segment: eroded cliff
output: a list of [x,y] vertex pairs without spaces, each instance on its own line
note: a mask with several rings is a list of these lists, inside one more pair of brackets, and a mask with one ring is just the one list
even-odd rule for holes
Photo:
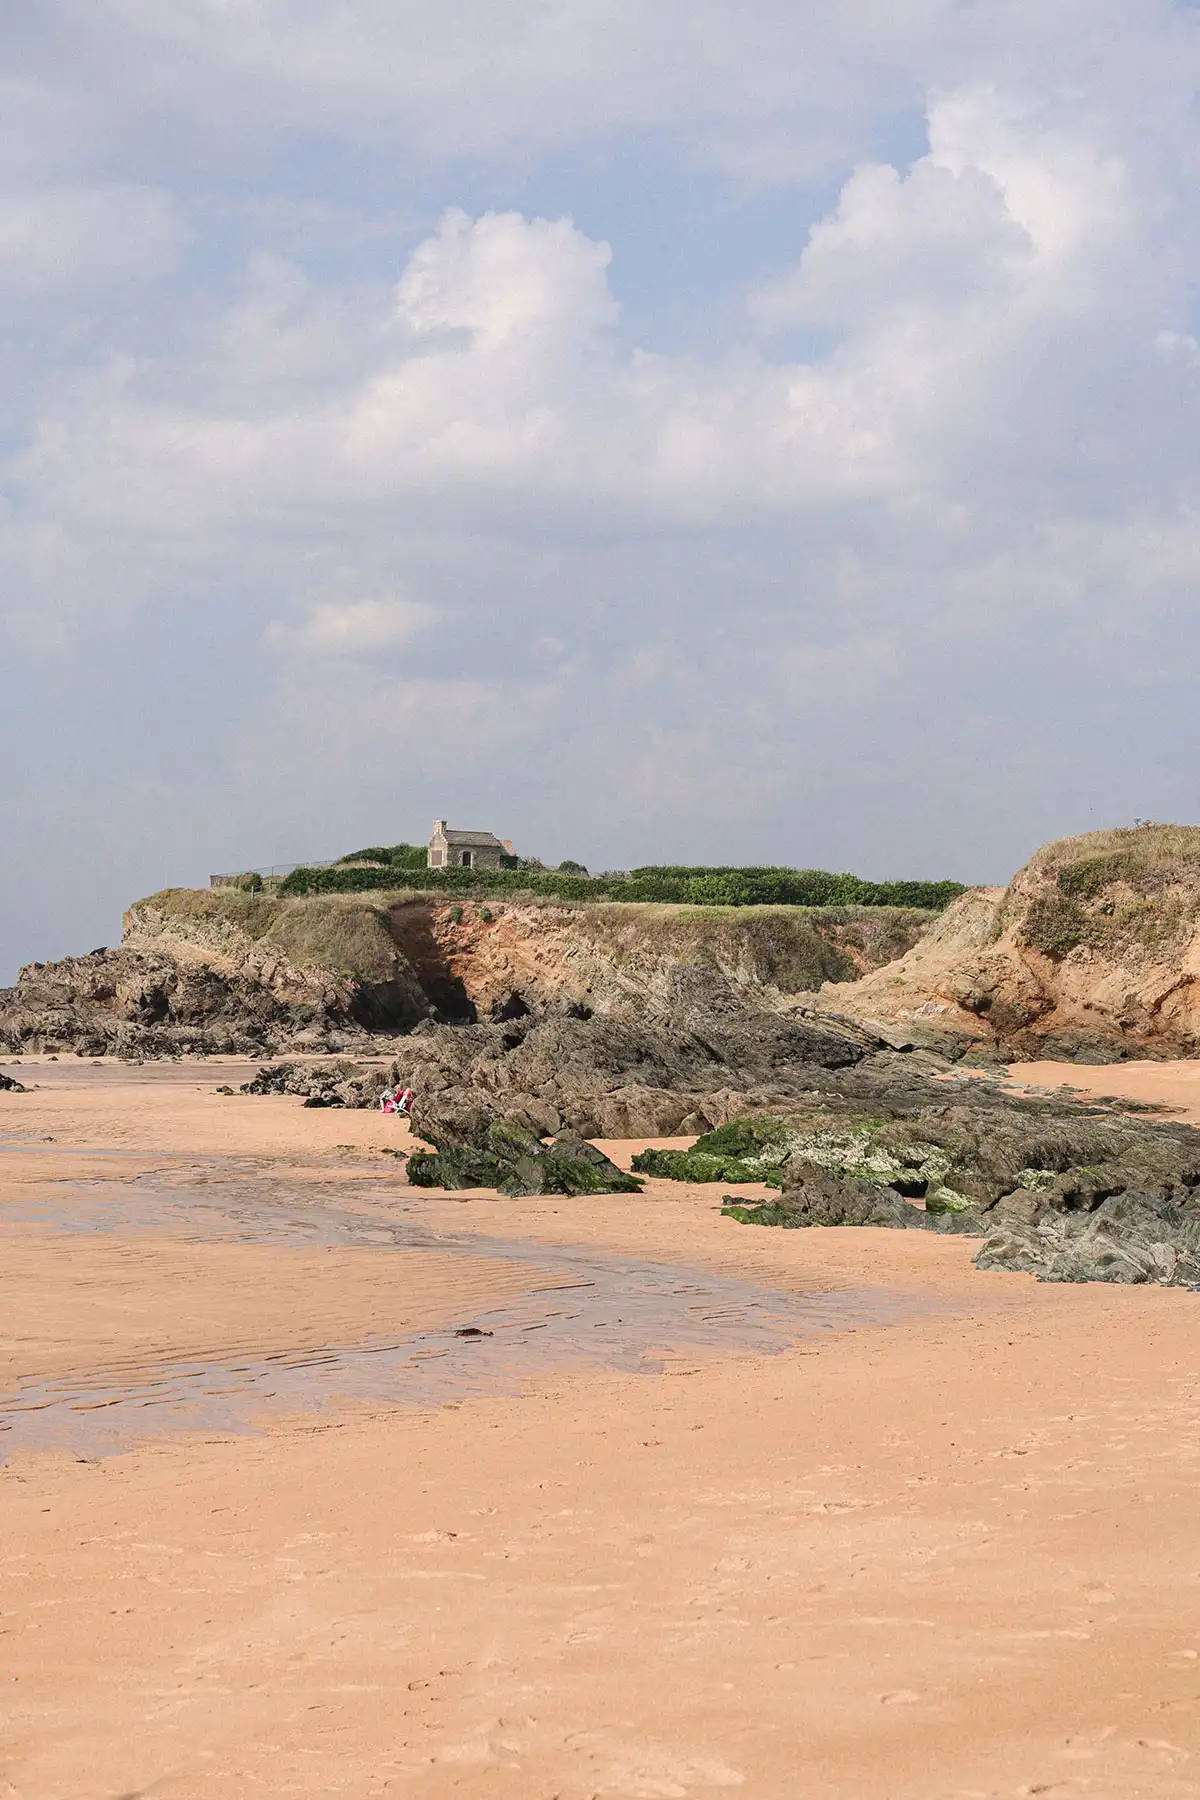
[[823,991],[822,1005],[887,1029],[893,1038],[1012,1059],[1050,1058],[1102,1061],[1126,1057],[1191,1057],[1200,1054],[1200,828],[1150,825],[1061,839],[1040,849],[1005,888],[971,890],[950,906],[916,945],[894,966],[875,970],[855,984]]
[[0,1046],[13,1050],[139,1055],[347,1048],[366,1034],[402,1035],[426,1017],[460,1023],[552,1013],[636,1017],[661,1015],[674,969],[691,964],[718,970],[743,997],[777,1008],[827,982],[844,982],[901,954],[915,942],[935,915],[906,909],[698,908],[645,904],[588,904],[545,901],[444,903],[407,892],[286,898],[227,889],[166,891],[134,904],[125,915],[122,945],[23,969],[15,987],[0,992]]

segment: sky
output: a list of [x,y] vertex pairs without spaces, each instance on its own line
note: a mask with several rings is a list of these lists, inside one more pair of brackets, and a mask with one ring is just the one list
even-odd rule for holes
[[1197,821],[1200,523],[1198,11],[1152,0],[456,0],[0,0],[0,982],[20,964],[117,941],[122,907],[138,895],[253,865],[333,857],[365,843],[425,840],[435,817],[512,838],[521,852],[606,869],[657,861],[784,863],[887,876],[1002,881],[1045,839],[1143,818]]

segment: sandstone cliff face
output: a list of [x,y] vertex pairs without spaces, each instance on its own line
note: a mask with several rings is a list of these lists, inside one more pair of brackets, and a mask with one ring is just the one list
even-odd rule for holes
[[392,905],[395,939],[440,1013],[449,1019],[512,1018],[549,1011],[624,1017],[665,1016],[678,966],[700,966],[718,971],[739,995],[769,1006],[782,1006],[790,996],[812,993],[825,981],[844,982],[905,952],[936,915],[900,909],[698,908],[643,904],[494,903],[445,905],[422,899]]
[[1004,1059],[1043,1057],[1101,1062],[1128,1056],[1169,1058],[1200,1055],[1200,827],[1147,826],[1064,839],[1043,847],[1004,889],[975,889],[952,904],[920,942],[893,966],[875,971],[854,985],[823,990],[822,1005],[887,1030],[892,1039],[982,1052]]
[[122,946],[24,969],[15,988],[0,992],[0,1048],[133,1055],[349,1048],[366,1033],[403,1034],[426,1017],[461,1022],[548,1014],[662,1016],[673,969],[694,964],[717,970],[745,997],[775,1008],[827,981],[845,981],[910,947],[932,915],[895,909],[705,909],[644,905],[566,905],[538,902],[444,903],[405,894],[284,898],[222,890],[169,890],[137,903],[126,913]]

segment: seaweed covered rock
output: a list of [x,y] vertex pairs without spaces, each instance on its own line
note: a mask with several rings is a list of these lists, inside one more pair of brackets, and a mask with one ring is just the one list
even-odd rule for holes
[[803,1185],[821,1171],[873,1189],[890,1188],[902,1196],[924,1197],[932,1212],[965,1211],[973,1203],[946,1183],[952,1159],[942,1144],[925,1141],[910,1126],[876,1118],[864,1120],[826,1112],[785,1118],[765,1116],[733,1121],[699,1138],[690,1151],[648,1150],[634,1158],[634,1168],[642,1173],[689,1181],[762,1181],[779,1187]]
[[762,1181],[772,1185],[781,1185],[783,1167],[792,1151],[796,1132],[786,1120],[765,1116],[731,1121],[701,1136],[690,1150],[648,1149],[633,1157],[633,1170],[646,1175],[698,1183]]
[[790,1187],[778,1200],[754,1204],[725,1196],[721,1213],[742,1223],[777,1226],[787,1229],[839,1226],[869,1226],[984,1235],[985,1229],[974,1209],[933,1212],[913,1206],[893,1189],[858,1180],[840,1178],[813,1165],[803,1182]]
[[578,1195],[641,1191],[641,1182],[618,1167],[594,1145],[574,1136],[560,1136],[547,1144],[510,1121],[493,1119],[469,1142],[439,1143],[433,1152],[415,1151],[408,1159],[408,1178],[414,1186],[454,1189],[492,1188],[512,1197],[546,1194]]
[[1200,1241],[1200,1133],[1186,1126],[1128,1118],[1065,1099],[1042,1102],[1015,1098],[991,1087],[965,1088],[951,1104],[909,1105],[871,1116],[845,1109],[780,1122],[776,1142],[789,1144],[779,1200],[752,1204],[727,1196],[722,1211],[738,1222],[785,1227],[867,1225],[987,1236],[977,1264],[983,1269],[1032,1270],[1048,1281],[1155,1281],[1192,1285]]
[[1090,1213],[1042,1208],[1029,1218],[1003,1207],[987,1240],[975,1260],[980,1269],[1029,1272],[1048,1282],[1102,1282],[1200,1287],[1200,1209],[1194,1202],[1184,1209],[1161,1195],[1128,1190],[1105,1199]]

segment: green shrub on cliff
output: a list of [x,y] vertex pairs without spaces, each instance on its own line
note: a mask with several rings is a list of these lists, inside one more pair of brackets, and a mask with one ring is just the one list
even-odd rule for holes
[[1060,893],[1052,892],[1036,896],[1030,904],[1019,931],[1020,942],[1054,960],[1060,960],[1085,941],[1089,935],[1090,922],[1087,915],[1075,900]]
[[291,895],[370,891],[399,885],[445,895],[490,897],[521,892],[570,901],[602,899],[707,906],[779,905],[817,907],[844,906],[915,907],[939,911],[966,889],[958,882],[871,882],[852,875],[779,868],[737,868],[649,867],[626,873],[589,876],[529,867],[491,871],[468,868],[429,869],[421,866],[390,862],[380,867],[297,868],[280,883],[280,892]]
[[425,846],[402,843],[391,846],[374,846],[355,851],[340,858],[335,866],[358,863],[374,863],[390,869],[421,870],[427,868],[428,854]]

